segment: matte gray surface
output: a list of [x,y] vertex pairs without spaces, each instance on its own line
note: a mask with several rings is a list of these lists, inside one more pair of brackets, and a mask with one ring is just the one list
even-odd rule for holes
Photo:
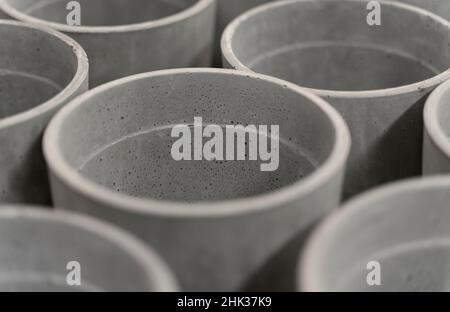
[[346,198],[379,184],[420,174],[422,158],[422,111],[425,99],[436,86],[450,77],[450,27],[445,20],[420,9],[391,2],[382,2],[382,24],[378,26],[369,26],[366,21],[367,11],[366,2],[346,0],[338,1],[291,1],[268,4],[244,14],[227,28],[222,43],[225,65],[235,68],[255,71],[280,77],[308,88],[328,101],[340,112],[348,124],[352,133],[352,148],[345,185]]
[[[125,78],[97,88],[80,97],[54,119],[44,138],[46,160],[50,168],[54,201],[58,207],[85,212],[120,225],[143,238],[158,250],[176,273],[184,290],[199,291],[276,290],[293,289],[294,281],[295,255],[306,233],[312,225],[338,205],[345,163],[350,147],[350,139],[347,127],[340,117],[325,101],[286,82],[256,74],[221,69],[181,69],[149,73]],[[195,116],[202,116],[205,122],[222,125],[233,124],[280,125],[280,166],[278,171],[261,173],[257,162],[241,161],[216,162],[200,161],[174,161],[169,153],[174,140],[170,136],[170,127],[182,123],[192,123]]]
[[437,88],[428,99],[424,111],[424,122],[425,126],[424,135],[423,164],[423,171],[424,175],[439,174],[450,173],[450,82],[446,82]]
[[[342,207],[321,224],[311,237],[303,254],[302,262],[299,269],[299,286],[306,291],[400,291],[404,292],[419,291],[450,291],[450,280],[448,274],[450,267],[450,212],[449,208],[450,198],[450,177],[441,177],[412,180],[386,186],[366,193]],[[379,262],[381,269],[381,286],[368,286],[367,281],[367,264],[373,261]]]
[[252,8],[262,4],[277,0],[217,0],[218,4],[216,37],[214,61],[214,65],[221,67],[222,63],[222,58],[220,48],[220,40],[223,32],[227,25],[235,18],[242,13]]
[[174,1],[164,0],[157,1],[139,0],[79,0],[81,7],[81,26],[67,26],[66,19],[69,12],[66,8],[67,1],[59,0],[37,5],[36,0],[0,0],[0,8],[9,15],[14,18],[22,21],[50,27],[68,34],[83,46],[89,57],[91,67],[90,72],[90,82],[92,87],[112,80],[130,75],[159,69],[183,67],[210,66],[211,62],[216,12],[216,4],[214,0],[178,0]]
[[44,129],[54,113],[72,98],[88,89],[88,62],[84,50],[74,41],[68,37],[49,29],[45,30],[13,21],[0,20],[0,173],[0,203],[25,203],[50,204],[50,193],[44,160],[42,155],[41,138]]
[[[63,212],[50,212],[33,207],[19,206],[1,206],[0,211],[0,291],[38,291],[42,292],[79,291],[177,291],[177,285],[171,273],[158,256],[144,244],[121,230],[108,224],[84,216]],[[80,286],[69,286],[66,279],[69,272],[67,264],[76,260],[80,266]]]
[[[447,19],[448,20],[450,20],[450,1],[446,0],[395,0],[396,1],[417,6],[420,7],[437,14]],[[394,0],[390,0],[390,1],[394,1]]]

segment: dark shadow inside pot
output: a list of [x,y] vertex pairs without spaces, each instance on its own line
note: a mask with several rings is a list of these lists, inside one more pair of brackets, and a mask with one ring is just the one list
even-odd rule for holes
[[[190,202],[244,198],[269,192],[297,182],[310,174],[327,160],[334,146],[335,135],[332,123],[322,111],[308,99],[290,89],[266,81],[240,75],[195,73],[186,73],[153,77],[124,83],[92,97],[76,109],[65,122],[60,144],[70,164],[84,176],[114,191],[137,197]],[[192,125],[196,116],[203,119],[203,127],[213,124],[223,129],[225,125],[262,126],[279,125],[280,137],[273,144],[279,143],[278,167],[272,171],[262,171],[260,165],[269,163],[258,156],[257,160],[249,161],[250,147],[249,133],[245,133],[245,161],[231,160],[187,160],[175,161],[171,153],[173,145],[179,138],[170,136],[174,125]],[[237,151],[238,140],[236,135],[233,150]],[[227,149],[224,130],[223,151]],[[203,137],[202,146],[211,139]],[[271,140],[263,136],[271,148]]]
[[302,86],[317,89],[344,91],[361,91],[392,88],[419,82],[432,77],[450,68],[449,52],[448,46],[449,40],[448,31],[431,19],[425,20],[419,15],[394,6],[381,5],[381,25],[368,26],[367,16],[370,12],[366,7],[366,2],[316,1],[303,2],[299,1],[278,5],[257,14],[251,14],[235,28],[231,41],[231,46],[238,60],[253,71],[268,74],[288,80]]
[[70,47],[57,38],[37,30],[11,25],[1,25],[0,32],[1,43],[0,48],[0,118],[5,118],[33,108],[52,98],[72,81],[77,69],[77,59]]
[[[180,12],[195,4],[199,0],[98,0],[77,0],[80,5],[81,26],[110,26],[131,24],[144,22],[163,18]],[[31,16],[48,21],[64,24],[67,24],[67,17],[71,10],[67,8],[69,1],[61,0],[53,1],[44,0],[40,1],[34,0],[8,0],[9,5],[18,10]]]

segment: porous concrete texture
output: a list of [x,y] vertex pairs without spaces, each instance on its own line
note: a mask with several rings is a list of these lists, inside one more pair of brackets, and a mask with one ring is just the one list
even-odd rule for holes
[[440,86],[431,94],[426,103],[424,111],[424,136],[423,159],[423,171],[424,175],[441,174],[450,173],[450,87],[450,80]]
[[[141,237],[157,249],[175,272],[183,290],[196,291],[271,290],[294,289],[295,255],[309,229],[322,217],[338,206],[345,164],[350,148],[350,136],[346,125],[337,112],[322,99],[282,80],[257,74],[231,70],[205,69],[166,70],[128,77],[96,88],[76,99],[53,120],[44,137],[44,149],[51,176],[53,197],[56,205],[65,209],[81,211],[118,224]],[[192,124],[195,116],[201,116],[205,124],[226,125],[280,125],[279,169],[271,172],[260,172],[260,161],[175,161],[170,154],[176,138],[171,138],[171,129],[178,124]]]
[[[368,192],[350,202],[333,214],[318,227],[309,240],[301,261],[298,278],[300,290],[317,292],[328,291],[399,291],[403,292],[420,291],[449,291],[449,276],[445,273],[450,271],[450,177],[444,176],[406,181],[390,185]],[[378,281],[372,273],[379,274],[381,285],[369,285],[368,281]],[[375,271],[378,265],[379,271]]]
[[78,0],[81,8],[81,26],[68,26],[67,17],[70,11],[66,8],[68,1],[64,0],[48,1],[24,0],[0,0],[0,8],[13,18],[26,22],[51,27],[67,34],[73,38],[83,46],[89,57],[91,67],[90,72],[90,85],[95,86],[119,78],[148,71],[169,68],[183,67],[210,66],[212,57],[216,12],[216,0],[177,0],[173,1],[165,0],[156,1],[142,0]]
[[[0,211],[0,273],[2,277],[0,281],[0,291],[35,291],[44,292],[77,291],[176,291],[177,287],[174,277],[160,258],[142,242],[120,229],[88,217],[65,212],[53,212],[30,206],[1,206]],[[69,285],[67,281],[69,270],[79,274],[81,285]],[[75,277],[71,281],[78,282]],[[74,261],[78,262],[75,266]]]
[[422,161],[422,112],[425,99],[436,86],[450,78],[450,26],[446,20],[419,8],[395,2],[380,1],[382,13],[382,24],[370,26],[367,22],[367,2],[350,0],[334,1],[327,0],[305,1],[294,0],[266,4],[243,14],[228,27],[223,37],[222,46],[225,64],[229,67],[268,74],[291,81],[321,96],[328,101],[342,114],[352,133],[352,149],[345,184],[345,198],[380,184],[420,174]]
[[68,37],[53,30],[34,27],[14,21],[0,20],[0,173],[0,203],[23,203],[50,204],[50,193],[45,164],[42,154],[41,141],[43,130],[55,112],[74,97],[88,89],[88,62],[84,50],[74,41]]

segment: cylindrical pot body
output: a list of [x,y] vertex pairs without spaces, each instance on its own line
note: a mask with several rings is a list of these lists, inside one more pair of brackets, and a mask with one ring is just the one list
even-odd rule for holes
[[[350,144],[348,129],[338,113],[323,100],[287,82],[257,74],[221,69],[178,69],[143,74],[122,79],[97,88],[73,101],[70,107],[54,119],[45,136],[45,153],[52,177],[52,192],[56,205],[63,208],[82,211],[118,224],[140,236],[160,252],[176,273],[183,289],[193,291],[220,291],[293,287],[294,255],[308,228],[339,204],[341,181]],[[261,156],[269,138],[273,153],[270,163],[278,165],[262,170],[269,162]],[[188,140],[182,149],[177,143],[180,129],[184,129],[183,138]],[[213,137],[216,141],[214,156],[207,155]],[[234,127],[241,139],[227,141]],[[177,156],[180,149],[187,153],[183,158]]]
[[450,196],[450,177],[439,177],[411,180],[386,186],[367,193],[350,202],[333,214],[320,225],[308,241],[298,271],[299,289],[306,291],[320,292],[325,291],[389,291],[409,292],[414,291],[449,291],[449,278],[447,273],[450,269],[450,212],[449,208]]
[[[36,4],[36,0],[0,0],[0,9],[16,19],[23,21],[51,27],[69,35],[82,45],[88,54],[91,66],[90,75],[91,86],[95,86],[112,80],[130,75],[148,71],[168,68],[206,66],[210,65],[212,56],[216,13],[216,4],[214,0],[178,0],[174,1],[166,0],[157,1],[141,0],[78,0],[79,5],[69,6],[68,1],[60,0]],[[75,17],[78,11],[80,25],[72,24],[78,22]]]
[[68,37],[53,30],[34,27],[14,21],[0,20],[0,132],[0,202],[7,203],[27,203],[50,204],[50,193],[45,163],[42,155],[41,142],[42,133],[48,122],[56,111],[74,97],[88,89],[88,63],[86,55],[82,48],[74,41]]
[[174,277],[159,257],[142,242],[120,229],[88,217],[64,212],[53,212],[25,206],[3,206],[0,210],[0,291],[37,291],[41,292],[84,291],[176,291],[177,287]]
[[450,82],[446,82],[440,86],[431,94],[426,103],[424,111],[424,135],[423,158],[423,171],[424,175],[441,174],[450,173],[450,109],[449,105],[450,101]]
[[239,69],[250,70],[286,79],[312,91],[329,101],[344,117],[352,133],[352,149],[345,184],[345,194],[346,198],[371,187],[390,181],[421,174],[422,114],[424,102],[431,90],[450,77],[449,65],[450,61],[450,26],[446,20],[416,7],[395,2],[380,1],[380,25],[377,24],[376,9],[368,10],[366,1],[297,0],[270,3],[244,13],[231,24],[224,33],[222,44],[224,60],[229,66]]

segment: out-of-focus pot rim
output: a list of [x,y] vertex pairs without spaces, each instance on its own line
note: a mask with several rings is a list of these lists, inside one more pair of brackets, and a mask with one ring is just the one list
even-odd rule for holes
[[208,7],[214,4],[214,0],[197,0],[197,2],[186,9],[172,15],[171,15],[157,19],[144,22],[121,25],[105,26],[72,26],[60,23],[53,22],[31,16],[21,12],[13,7],[5,0],[0,0],[0,9],[13,18],[29,23],[40,25],[52,28],[65,33],[88,33],[92,34],[121,33],[132,32],[161,27],[179,22],[192,17],[200,13]]
[[302,291],[311,292],[320,292],[328,289],[323,285],[320,270],[319,260],[323,259],[324,247],[328,245],[329,240],[333,238],[335,232],[342,228],[341,223],[355,218],[356,215],[364,214],[365,209],[372,209],[371,204],[378,202],[382,199],[393,198],[400,194],[409,193],[416,193],[427,189],[446,188],[450,189],[450,177],[443,175],[438,175],[426,178],[414,178],[406,180],[393,182],[375,188],[355,197],[341,207],[330,214],[313,232],[308,238],[302,251],[299,257],[297,269],[297,289]]
[[[300,86],[302,88],[310,91],[324,98],[358,99],[373,98],[382,98],[402,95],[429,89],[440,84],[450,78],[450,68],[439,74],[424,80],[414,83],[392,88],[370,90],[358,91],[340,91],[311,88]],[[254,71],[242,63],[234,53],[232,43],[234,35],[240,26],[242,22],[250,18],[273,8],[289,5],[295,3],[320,1],[323,2],[337,2],[334,0],[285,0],[281,1],[270,2],[251,9],[234,19],[227,27],[223,33],[221,41],[221,48],[224,59],[234,68],[238,70]],[[448,29],[450,35],[450,23],[443,18],[433,13],[421,8],[409,4],[392,1],[379,0],[384,5],[402,8],[416,14],[424,15],[428,16]],[[340,0],[348,2],[361,2],[361,0]]]
[[146,286],[148,291],[154,291],[158,292],[169,291],[178,291],[178,286],[176,280],[166,265],[158,255],[145,243],[120,228],[105,222],[84,215],[63,211],[52,211],[47,208],[41,207],[5,204],[0,206],[0,220],[17,219],[25,219],[30,221],[37,220],[51,223],[60,224],[88,232],[106,241],[110,242],[115,246],[121,249],[139,263],[140,267],[146,273]]
[[37,30],[57,38],[70,47],[77,60],[77,67],[76,72],[72,79],[67,86],[53,97],[42,103],[32,108],[20,113],[9,116],[0,120],[0,130],[22,123],[28,122],[52,110],[60,105],[66,100],[75,94],[81,87],[88,78],[89,70],[89,65],[86,53],[82,47],[75,41],[69,37],[59,32],[49,28],[41,27],[28,24],[17,21],[7,20],[0,20],[0,28],[4,25],[26,28],[33,30]]

